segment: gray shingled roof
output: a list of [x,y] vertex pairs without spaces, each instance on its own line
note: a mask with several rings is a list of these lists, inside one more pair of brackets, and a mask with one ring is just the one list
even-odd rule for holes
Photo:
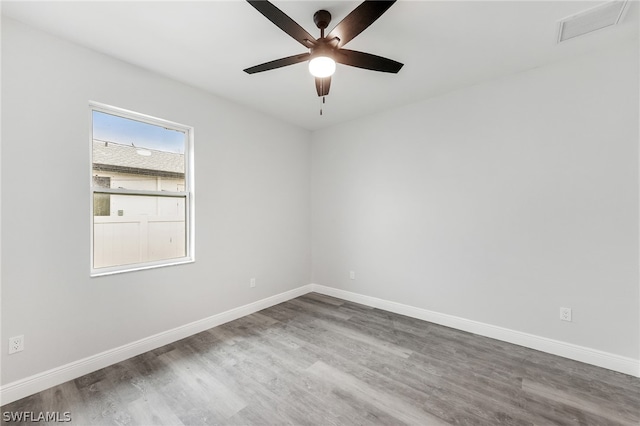
[[[184,174],[185,163],[184,154],[174,153],[120,144],[112,142],[94,139],[93,142],[93,157],[94,169],[104,169],[115,170],[119,169],[132,171],[136,170],[155,171],[163,172],[173,174]],[[141,152],[148,155],[140,155]]]

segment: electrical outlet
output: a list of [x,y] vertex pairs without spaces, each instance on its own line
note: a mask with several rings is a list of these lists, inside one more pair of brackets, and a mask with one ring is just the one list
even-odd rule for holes
[[355,280],[355,271],[350,271],[349,274],[351,280]]
[[256,280],[255,278],[251,278],[250,281],[250,288],[254,288],[256,285]]
[[22,335],[10,338],[9,339],[9,354],[11,354],[25,350],[24,349],[24,337],[25,336]]
[[560,320],[565,321],[571,322],[572,320],[572,312],[571,308],[561,307],[560,310]]

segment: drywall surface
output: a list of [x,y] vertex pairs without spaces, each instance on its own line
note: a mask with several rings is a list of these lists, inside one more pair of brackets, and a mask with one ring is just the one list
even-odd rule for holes
[[[267,297],[310,283],[309,175],[310,171],[310,133],[141,69],[52,37],[6,18],[2,23],[2,370],[2,385]],[[94,278],[90,278],[90,119],[88,103],[92,100],[191,126],[195,128],[195,263]],[[25,351],[9,356],[6,352],[6,337],[25,335]],[[257,287],[249,289],[249,278],[256,277]]]
[[[639,359],[638,192],[638,130],[639,126],[638,43],[633,41],[605,52],[597,52],[453,92],[446,95],[313,133],[312,149],[312,282],[633,358]],[[573,322],[560,322],[559,307],[573,308]]]

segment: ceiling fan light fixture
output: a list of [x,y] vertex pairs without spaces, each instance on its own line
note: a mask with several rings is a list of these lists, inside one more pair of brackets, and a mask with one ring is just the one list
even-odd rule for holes
[[314,77],[323,78],[332,76],[334,73],[336,68],[336,64],[334,60],[330,57],[326,56],[316,56],[309,61],[309,71]]
[[274,5],[268,0],[246,0],[249,4],[275,25],[306,48],[308,52],[274,60],[245,69],[245,73],[252,74],[275,69],[308,61],[309,72],[314,76],[317,94],[321,97],[328,95],[332,77],[336,68],[336,62],[346,65],[379,72],[397,73],[404,65],[396,61],[368,53],[345,49],[342,47],[365,30],[394,4],[397,0],[365,0],[348,14],[341,22],[325,35],[325,31],[331,20],[331,13],[326,10],[319,10],[313,15],[313,20],[320,32],[320,37],[316,38],[310,34],[290,17]]

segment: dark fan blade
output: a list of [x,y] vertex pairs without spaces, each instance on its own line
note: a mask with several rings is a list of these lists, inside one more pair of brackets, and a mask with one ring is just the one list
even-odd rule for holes
[[346,49],[339,49],[334,56],[335,61],[342,64],[376,71],[392,73],[398,73],[403,66],[403,64],[393,60],[375,55]]
[[330,86],[331,82],[331,77],[327,77],[323,78],[316,77],[315,80],[317,93],[319,97],[328,95],[329,93]]
[[342,47],[368,27],[382,15],[397,0],[389,0],[385,1],[379,0],[367,0],[362,3],[340,22],[336,27],[332,29],[326,37],[328,39],[339,38],[339,47]]
[[251,74],[270,70],[294,64],[305,61],[309,59],[310,55],[309,53],[305,53],[275,60],[251,67],[244,70],[246,73]]
[[311,47],[316,40],[312,35],[311,35],[292,19],[279,9],[268,1],[264,0],[247,0],[252,6],[277,26],[307,48]]

